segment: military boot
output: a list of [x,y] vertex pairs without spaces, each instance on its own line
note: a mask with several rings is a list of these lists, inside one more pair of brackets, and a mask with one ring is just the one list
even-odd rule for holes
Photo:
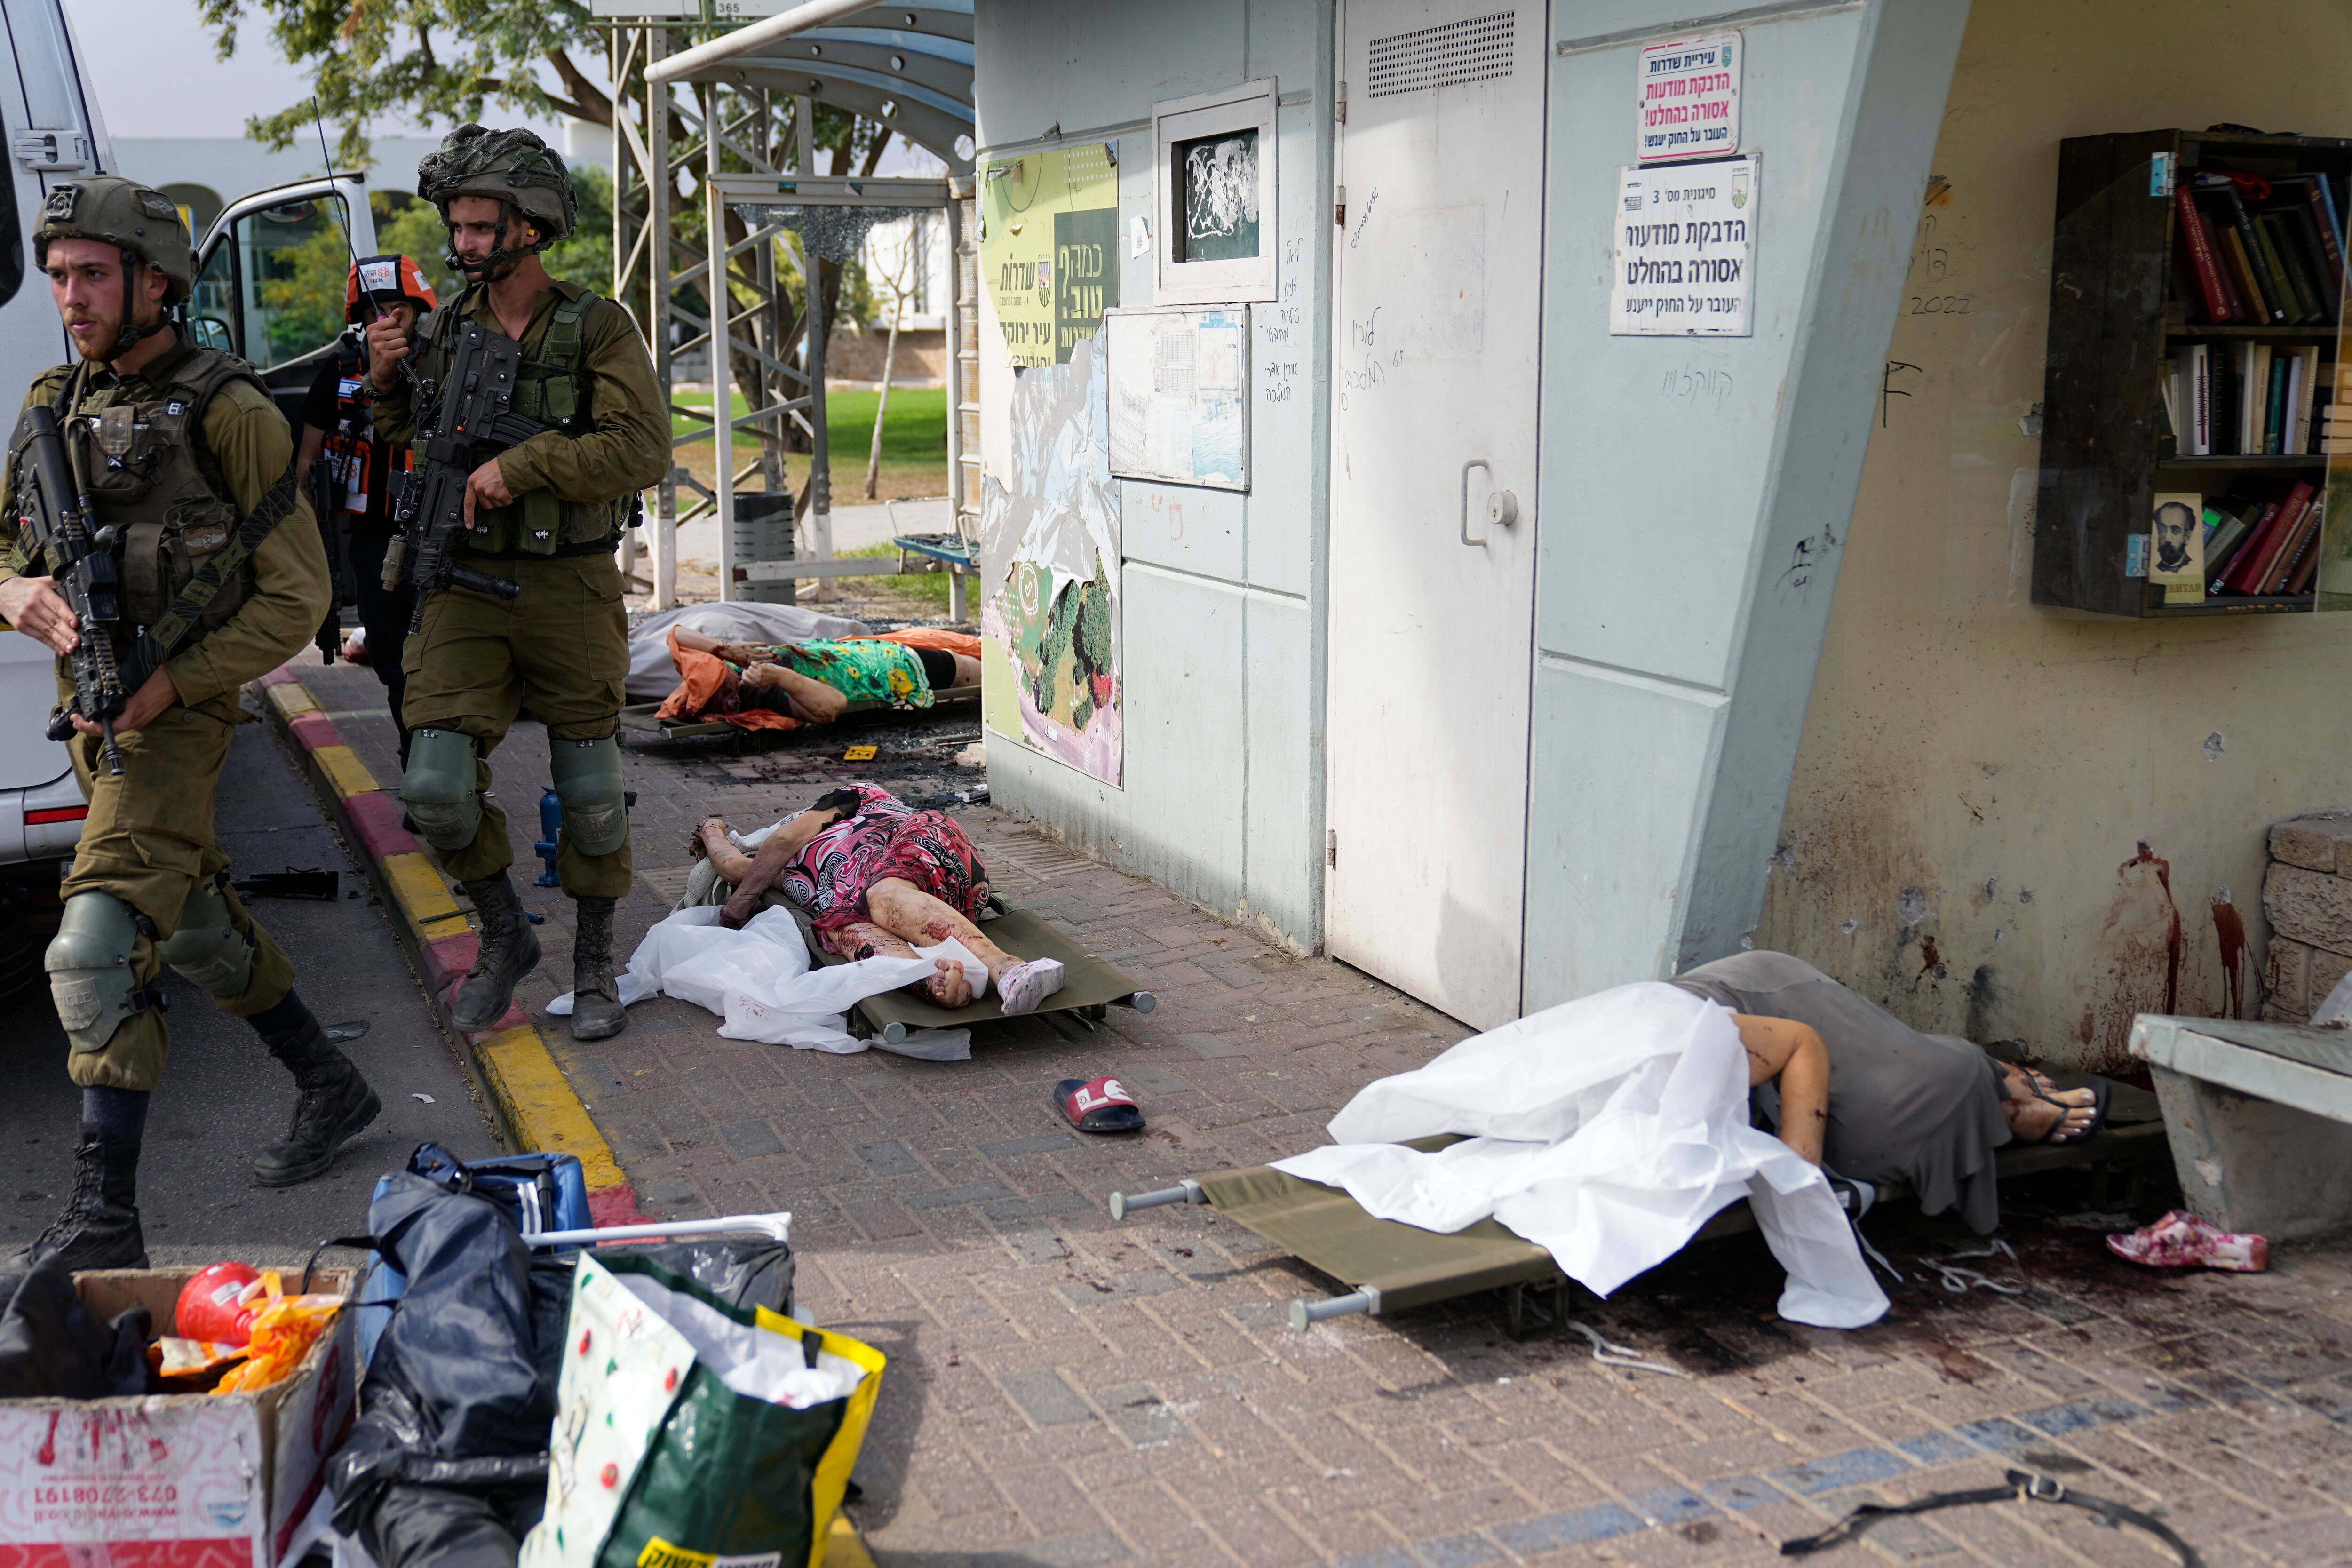
[[268,1052],[293,1073],[299,1091],[286,1137],[265,1147],[253,1165],[257,1185],[279,1188],[306,1182],[326,1173],[339,1147],[365,1129],[381,1111],[381,1100],[348,1058],[325,1038],[321,1026],[302,1008],[300,1025],[288,1032],[263,1037]]
[[472,900],[482,923],[477,962],[461,987],[452,1010],[452,1021],[461,1032],[475,1033],[493,1027],[509,1009],[516,985],[540,963],[541,949],[506,872],[489,878],[459,884]]
[[109,1142],[85,1123],[76,1148],[74,1181],[64,1211],[17,1259],[26,1265],[54,1254],[68,1271],[112,1268],[145,1268],[149,1263],[135,1203],[135,1179],[141,1144]]
[[601,1040],[621,1033],[625,1024],[625,1010],[619,999],[612,953],[614,898],[583,897],[575,900],[574,974],[573,1008],[570,1022],[571,1036],[577,1041]]

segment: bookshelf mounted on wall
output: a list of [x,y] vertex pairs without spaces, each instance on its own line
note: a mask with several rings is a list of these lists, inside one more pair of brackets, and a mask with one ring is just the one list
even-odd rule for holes
[[2068,139],[2061,144],[2032,583],[2035,604],[2126,616],[2212,616],[2310,611],[2321,581],[2330,451],[2352,452],[2352,371],[2338,372],[2348,216],[2352,216],[2352,140],[2270,135],[2234,128],[2124,133]]

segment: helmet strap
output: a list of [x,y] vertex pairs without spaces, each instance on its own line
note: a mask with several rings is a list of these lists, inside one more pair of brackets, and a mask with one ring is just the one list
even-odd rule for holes
[[119,359],[129,353],[143,339],[163,329],[169,322],[169,311],[165,312],[155,325],[142,328],[136,322],[137,287],[142,259],[136,252],[126,248],[121,251],[123,288],[123,317],[110,360]]
[[543,232],[538,240],[513,250],[505,244],[507,228],[519,219],[527,225],[530,219],[509,198],[500,197],[499,202],[500,217],[497,241],[487,258],[470,265],[459,256],[455,246],[456,226],[449,218],[447,205],[442,207],[445,226],[449,241],[443,261],[449,270],[470,282],[488,282],[490,275],[509,260],[519,260],[542,252],[552,240]]

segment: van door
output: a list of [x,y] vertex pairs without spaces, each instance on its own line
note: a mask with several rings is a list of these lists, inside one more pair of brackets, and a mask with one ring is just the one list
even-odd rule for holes
[[373,220],[361,175],[340,174],[247,195],[227,205],[199,245],[196,287],[187,313],[194,341],[234,353],[257,368],[291,422],[299,422],[302,395],[343,328],[344,279],[352,254],[369,255],[376,245]]

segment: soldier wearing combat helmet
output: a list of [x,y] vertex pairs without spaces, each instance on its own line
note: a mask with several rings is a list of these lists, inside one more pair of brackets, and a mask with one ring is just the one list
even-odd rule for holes
[[[478,466],[466,485],[467,540],[455,552],[466,567],[518,584],[512,600],[454,588],[432,593],[405,653],[404,716],[412,735],[403,795],[409,816],[481,915],[480,953],[453,1007],[460,1029],[487,1030],[505,1014],[517,984],[541,956],[508,873],[513,856],[505,813],[487,796],[489,755],[524,709],[547,726],[553,784],[564,808],[557,872],[575,908],[573,1037],[602,1039],[625,1026],[612,962],[614,909],[633,877],[617,723],[628,659],[622,583],[614,553],[639,491],[658,480],[669,464],[669,417],[646,348],[626,311],[580,286],[551,278],[539,253],[573,229],[577,208],[563,162],[533,133],[464,125],[419,164],[419,192],[441,212],[464,290],[418,325],[415,369],[429,385],[445,373],[462,326],[470,323],[520,342],[523,361],[512,410],[552,426]],[[381,320],[368,328],[378,431],[400,444],[413,443],[418,411],[400,363],[412,352],[408,335]]]
[[[77,715],[69,752],[90,806],[45,962],[83,1103],[73,1190],[64,1213],[33,1246],[75,1269],[145,1266],[134,1185],[148,1100],[170,1048],[159,983],[165,964],[256,1028],[268,1052],[294,1074],[299,1092],[289,1134],[256,1160],[259,1184],[287,1185],[323,1174],[339,1147],[374,1119],[380,1101],[295,994],[291,962],[239,903],[214,826],[215,795],[247,681],[276,668],[310,641],[330,602],[328,568],[319,534],[293,477],[293,437],[256,373],[239,359],[187,342],[176,316],[194,282],[190,238],[173,204],[155,191],[113,176],[56,186],[44,205],[34,249],[79,360],[37,376],[26,401],[55,410],[69,459],[117,555],[125,602],[116,651],[136,679],[149,654],[161,655],[114,720],[123,771],[100,766],[98,726]],[[83,636],[21,524],[35,502],[26,489],[28,423],[20,418],[0,486],[19,521],[0,570],[0,617],[65,656]],[[185,631],[142,655],[131,628],[148,628],[147,646],[170,625]],[[61,657],[61,693],[74,693]]]

